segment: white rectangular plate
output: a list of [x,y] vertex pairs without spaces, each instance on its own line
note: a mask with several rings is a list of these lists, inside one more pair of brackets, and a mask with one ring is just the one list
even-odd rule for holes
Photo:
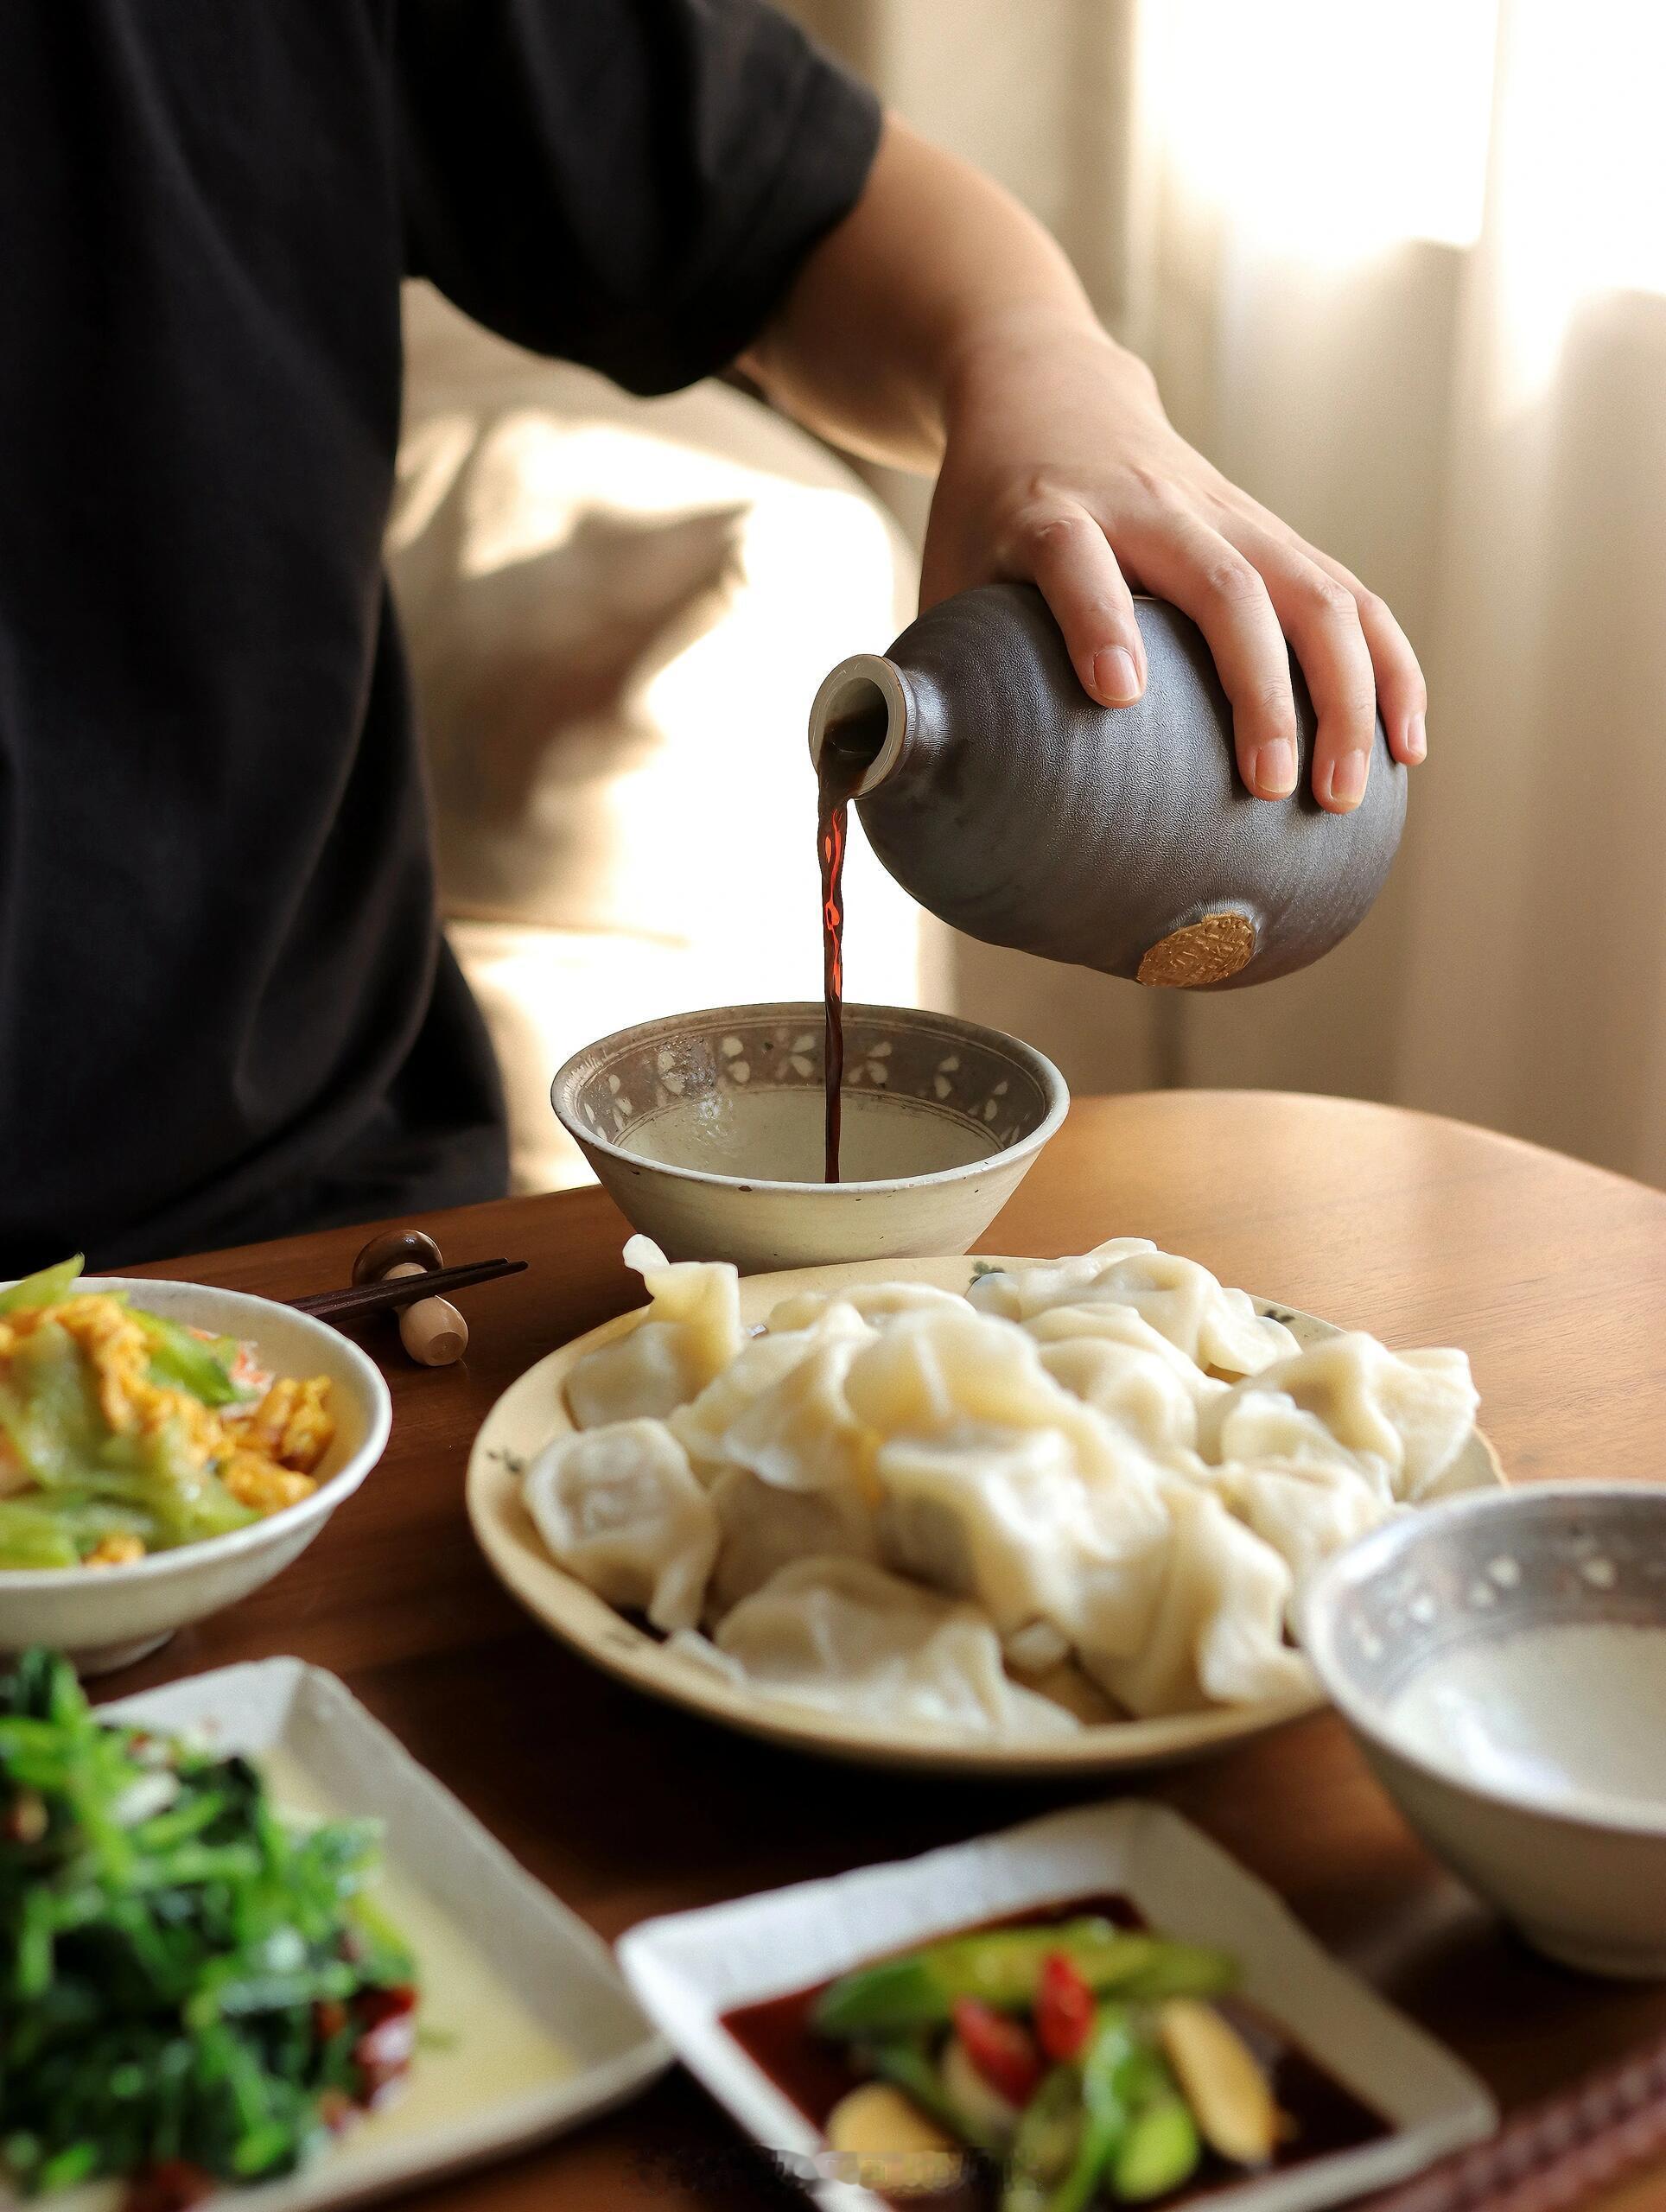
[[639,1924],[620,1941],[620,1961],[645,2008],[703,2084],[828,2212],[887,2212],[879,2196],[836,2175],[821,2134],[721,2026],[732,2009],[814,1985],[865,1962],[966,1927],[1097,1894],[1124,1894],[1158,1929],[1230,1951],[1243,1965],[1243,1993],[1288,2028],[1296,2041],[1392,2124],[1381,2140],[1210,2194],[1209,2203],[1239,2212],[1291,2212],[1329,2205],[1411,2175],[1445,2152],[1488,2135],[1497,2124],[1497,2108],[1478,2077],[1359,1980],[1333,1962],[1269,1891],[1180,1815],[1156,1803],[1126,1802],[1071,1810],[917,1858]]
[[[629,2097],[664,2069],[671,2054],[633,2004],[602,1941],[527,1872],[333,1675],[290,1657],[202,1674],[99,1708],[104,1714],[253,1757],[270,1766],[274,1797],[301,1814],[374,1817],[385,1824],[385,1905],[416,1952],[423,1984],[422,2020],[446,2036],[446,2047],[420,2051],[402,2101],[351,2131],[302,2173],[213,2198],[227,2212],[306,2212],[351,2203],[446,2174],[542,2140]],[[525,2028],[515,2050],[492,2049],[478,2064],[483,2024],[469,2028],[461,2018],[488,1987],[506,1992]],[[54,2212],[92,2212],[119,2193],[102,2183],[51,2199]],[[20,2202],[0,2183],[0,2209]]]

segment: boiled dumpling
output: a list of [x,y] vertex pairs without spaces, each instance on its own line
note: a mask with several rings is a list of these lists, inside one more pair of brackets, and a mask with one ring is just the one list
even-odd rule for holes
[[1211,1462],[1242,1465],[1280,1465],[1311,1473],[1364,1482],[1389,1503],[1393,1495],[1389,1459],[1371,1452],[1350,1450],[1316,1414],[1302,1409],[1289,1395],[1258,1376],[1226,1389],[1221,1396],[1199,1410],[1198,1442],[1204,1458]]
[[963,1309],[965,1300],[957,1294],[929,1284],[897,1282],[853,1286],[837,1293],[799,1292],[779,1301],[771,1311],[766,1325],[771,1332],[794,1331],[812,1325],[835,1304],[849,1305],[863,1320],[880,1327],[904,1313],[934,1308]]
[[709,1481],[724,1464],[721,1443],[725,1432],[754,1399],[763,1394],[804,1357],[811,1345],[804,1332],[779,1336],[760,1336],[748,1340],[735,1357],[692,1399],[672,1408],[666,1423],[685,1449],[697,1473]]
[[718,1679],[732,1688],[745,1689],[747,1675],[738,1661],[720,1651],[709,1639],[698,1630],[682,1629],[671,1633],[664,1644],[666,1653]]
[[668,1262],[650,1239],[634,1235],[624,1247],[626,1263],[642,1273],[652,1302],[633,1328],[577,1361],[566,1382],[566,1397],[574,1419],[581,1429],[642,1417],[664,1418],[702,1391],[740,1351],[744,1338],[740,1319],[737,1271],[729,1262]]
[[1396,1354],[1361,1332],[1331,1338],[1275,1364],[1211,1404],[1203,1419],[1205,1455],[1226,1459],[1270,1458],[1334,1465],[1338,1451],[1396,1499],[1413,1503],[1430,1494],[1449,1473],[1472,1433],[1478,1401],[1464,1353],[1437,1349]]
[[1091,1286],[1111,1262],[1130,1255],[1154,1252],[1157,1249],[1148,1238],[1124,1238],[1108,1241],[1089,1254],[1008,1268],[976,1269],[965,1296],[979,1311],[1018,1322],[1052,1306],[1071,1304],[1076,1290]]
[[730,1611],[715,1633],[717,1650],[743,1668],[747,1682],[764,1694],[843,1716],[883,1723],[932,1726],[979,1735],[1061,1737],[1073,1733],[1080,1723],[1060,1707],[1012,1682],[1003,1670],[999,1641],[989,1622],[970,1605],[951,1602],[859,1560],[811,1558],[786,1567]]
[[853,1362],[873,1338],[864,1325],[863,1337],[838,1332],[825,1335],[776,1382],[754,1400],[724,1431],[721,1448],[725,1462],[750,1471],[765,1482],[783,1489],[810,1491],[859,1490],[863,1486],[874,1441],[869,1431],[853,1414],[846,1393],[846,1381]]
[[951,1593],[976,1598],[1004,1636],[1046,1620],[1074,1643],[1087,1637],[1117,1652],[1135,1648],[1143,1632],[1167,1526],[1154,1463],[1048,1376],[1036,1345],[1019,1330],[982,1314],[912,1314],[857,1353],[845,1383],[850,1407],[880,1440],[874,1460],[882,1550],[892,1564]]
[[1169,1494],[1173,1528],[1149,1632],[1138,1653],[1119,1660],[1081,1649],[1083,1666],[1117,1702],[1139,1717],[1191,1712],[1211,1705],[1293,1700],[1312,1690],[1307,1662],[1283,1642],[1282,1630],[1293,1582],[1288,1566],[1274,1548],[1233,1516],[1219,1497],[1205,1489],[1176,1483]]
[[1049,1375],[1038,1346],[1026,1332],[963,1307],[957,1313],[920,1313],[906,1316],[856,1352],[845,1381],[845,1394],[853,1414],[880,1441],[927,1439],[952,1432],[963,1443],[967,1431],[1050,1431],[1062,1438],[1082,1480],[1110,1482],[1154,1471],[1148,1455]]
[[562,1435],[544,1448],[525,1470],[523,1497],[535,1526],[556,1562],[615,1606],[643,1611],[654,1626],[668,1630],[693,1625],[700,1617],[706,1583],[717,1552],[720,1528],[710,1501],[690,1469],[686,1453],[663,1423],[649,1418]]
[[1099,1726],[1122,1718],[1103,1693],[1072,1661],[1067,1661],[1040,1675],[1025,1675],[1019,1686],[1031,1690],[1069,1713],[1083,1726]]
[[718,1618],[772,1579],[780,1569],[801,1559],[819,1555],[878,1560],[879,1549],[871,1514],[851,1489],[812,1490],[779,1487],[744,1467],[730,1465],[720,1472],[709,1492],[719,1527],[719,1548],[708,1592],[708,1613]]
[[1110,1304],[1131,1306],[1156,1331],[1200,1367],[1233,1376],[1251,1374],[1298,1350],[1296,1340],[1284,1325],[1258,1314],[1247,1293],[1224,1287],[1199,1263],[1160,1251],[1143,1239],[1119,1239],[1083,1257],[983,1277],[972,1284],[968,1298],[981,1309],[1026,1322],[1052,1306]]
[[789,1332],[760,1334],[747,1340],[734,1358],[692,1400],[671,1412],[668,1424],[687,1450],[696,1472],[707,1480],[730,1460],[725,1447],[726,1435],[756,1402],[767,1394],[819,1347],[831,1341],[866,1339],[873,1332],[849,1305],[832,1300],[808,1326]]
[[[1083,1402],[1126,1440],[1170,1465],[1184,1464],[1195,1456],[1199,1430],[1198,1403],[1202,1390],[1222,1389],[1163,1344],[1167,1360],[1141,1346],[1103,1335],[1072,1333],[1041,1345],[1041,1364],[1052,1378]],[[1100,1313],[1130,1323],[1154,1337],[1130,1310],[1106,1307]],[[1069,1316],[1081,1309],[1064,1309]]]
[[1192,1358],[1151,1325],[1133,1306],[1104,1301],[1078,1305],[1049,1306],[1023,1322],[1025,1332],[1043,1347],[1088,1338],[1105,1341],[1148,1356],[1196,1399],[1218,1395],[1229,1386],[1206,1375]]
[[1221,1469],[1219,1492],[1249,1529],[1279,1554],[1291,1571],[1294,1586],[1287,1605],[1287,1621],[1309,1574],[1333,1554],[1400,1510],[1357,1473],[1326,1471],[1311,1466],[1274,1465]]
[[1193,1356],[1205,1370],[1229,1376],[1252,1374],[1299,1350],[1299,1341],[1285,1324],[1259,1313],[1249,1294],[1241,1289],[1216,1285],[1213,1298],[1205,1298]]
[[872,1510],[875,1494],[868,1470],[873,1440],[851,1414],[843,1394],[843,1379],[860,1347],[874,1332],[847,1307],[828,1308],[808,1332],[812,1348],[741,1412],[721,1437],[719,1447],[725,1467],[712,1491],[723,1535],[712,1592],[713,1606],[722,1611],[751,1592],[790,1560],[813,1554],[878,1558]]
[[1071,1654],[1068,1639],[1048,1621],[1034,1619],[1002,1637],[1003,1657],[1008,1667],[1018,1675],[1044,1676],[1067,1664]]
[[1120,1653],[1135,1650],[1147,1632],[1162,1571],[1170,1519],[1153,1470],[1131,1454],[1112,1472],[1110,1460],[1090,1477],[1067,1433],[1055,1427],[1021,1428],[967,1421],[929,1435],[896,1435],[880,1447],[874,1471],[883,1496],[877,1519],[882,1551],[890,1564],[952,1594],[975,1598],[1003,1636],[1014,1636],[1038,1620],[1049,1624],[1071,1645]]
[[679,1324],[645,1319],[627,1332],[581,1357],[567,1378],[564,1395],[575,1423],[582,1431],[631,1419],[664,1418],[703,1388],[691,1366],[689,1340]]
[[1316,1564],[1396,1510],[1453,1484],[1478,1402],[1461,1353],[1394,1353],[1362,1334],[1308,1347],[1199,1266],[1138,1239],[1117,1239],[1084,1256],[989,1271],[962,1297],[927,1284],[879,1283],[779,1300],[765,1330],[742,1331],[735,1270],[713,1263],[673,1266],[638,1237],[626,1255],[645,1274],[652,1303],[615,1340],[575,1366],[568,1396],[582,1428],[540,1453],[525,1478],[527,1507],[556,1559],[616,1605],[643,1610],[688,1658],[754,1689],[838,1712],[975,1730],[1058,1732],[1097,1715],[1100,1695],[1142,1716],[1300,1697],[1311,1686],[1305,1662],[1285,1640],[1294,1598]]
[[953,1311],[921,1312],[903,1316],[862,1350],[847,1375],[846,1393],[854,1414],[882,1438],[897,1433],[927,1434],[965,1421],[1028,1427],[1059,1425],[1078,1433],[1085,1427],[1083,1408],[1046,1373],[1035,1344],[1023,1333],[961,1304]]

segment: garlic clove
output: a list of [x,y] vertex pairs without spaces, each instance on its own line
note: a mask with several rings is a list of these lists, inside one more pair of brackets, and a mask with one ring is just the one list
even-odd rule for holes
[[1242,2037],[1216,2008],[1197,1999],[1175,1998],[1162,2005],[1156,2017],[1160,2040],[1205,2141],[1218,2155],[1236,2164],[1253,2167],[1265,2164],[1273,2156],[1280,2137],[1280,2116],[1267,2075]]
[[965,2149],[890,2082],[868,2082],[846,2094],[829,2116],[824,2131],[830,2149],[841,2158],[837,2178],[890,2196],[933,2194],[953,2187],[963,2177],[966,2164]]

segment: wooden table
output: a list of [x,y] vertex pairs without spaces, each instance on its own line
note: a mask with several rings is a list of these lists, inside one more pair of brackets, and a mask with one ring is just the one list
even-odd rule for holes
[[[428,1220],[451,1262],[506,1253],[531,1262],[530,1273],[468,1294],[474,1345],[466,1366],[429,1372],[405,1363],[391,1332],[372,1333],[394,1390],[394,1435],[385,1462],[296,1566],[231,1612],[198,1626],[111,1685],[124,1691],[235,1660],[291,1652],[336,1672],[527,1866],[610,1939],[642,1916],[843,1869],[990,1829],[1085,1793],[910,1780],[803,1759],[728,1734],[614,1686],[531,1626],[489,1575],[471,1539],[462,1497],[468,1444],[503,1388],[548,1350],[638,1300],[618,1256],[625,1227],[608,1200],[589,1190],[466,1210]],[[1223,1278],[1407,1344],[1456,1343],[1472,1353],[1487,1426],[1513,1478],[1661,1476],[1666,1394],[1666,1196],[1520,1143],[1401,1109],[1294,1096],[1188,1092],[1084,1102],[985,1241],[987,1249],[1052,1255],[1133,1233],[1204,1261]],[[1338,1721],[1320,1715],[1207,1764],[1137,1784],[1175,1804],[1281,1892],[1319,1940],[1478,2066],[1508,2107],[1546,2091],[1666,2024],[1666,1989],[1596,1983],[1530,1956],[1422,1853],[1377,1789]],[[423,2202],[508,2212],[622,2212],[628,2207],[783,2212],[804,2202],[772,2177],[687,2077],[675,2073],[633,2107],[542,2152],[428,2193]],[[152,1269],[284,1297],[344,1282],[366,1230],[340,1230]]]

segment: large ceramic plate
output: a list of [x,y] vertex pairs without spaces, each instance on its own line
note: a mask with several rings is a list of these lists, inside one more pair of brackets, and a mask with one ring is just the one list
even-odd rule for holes
[[[554,1564],[540,1542],[521,1502],[518,1475],[525,1462],[555,1435],[573,1427],[564,1401],[564,1380],[579,1357],[635,1326],[634,1313],[604,1325],[542,1359],[506,1392],[486,1419],[472,1451],[467,1491],[471,1521],[489,1562],[513,1595],[550,1630],[608,1673],[648,1693],[741,1730],[806,1751],[876,1765],[1016,1778],[1094,1775],[1170,1763],[1213,1752],[1322,1704],[1319,1693],[1298,1700],[1156,1719],[1107,1721],[1064,1738],[1010,1743],[917,1726],[875,1726],[866,1720],[822,1713],[731,1685],[696,1662],[681,1657]],[[909,1280],[963,1293],[977,1265],[1024,1265],[1027,1262],[964,1258],[875,1261],[741,1278],[740,1294],[742,1323],[760,1324],[779,1299],[802,1290],[835,1291],[862,1283]],[[1478,1431],[1441,1486],[1443,1492],[1502,1484],[1504,1477],[1490,1445]],[[1257,1309],[1283,1320],[1304,1345],[1339,1333],[1333,1324],[1259,1297]]]

